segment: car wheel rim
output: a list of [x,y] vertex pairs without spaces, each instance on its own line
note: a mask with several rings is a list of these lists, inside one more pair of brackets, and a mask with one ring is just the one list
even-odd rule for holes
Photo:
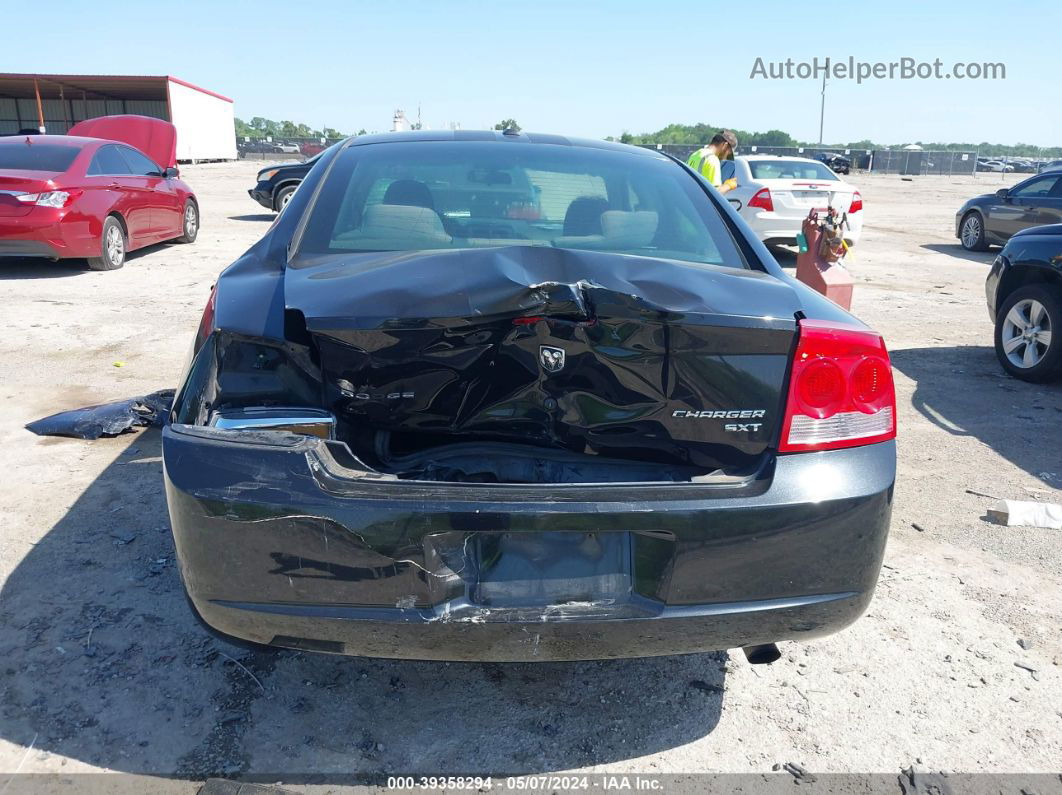
[[971,247],[977,244],[980,233],[980,224],[976,216],[971,216],[963,223],[962,240],[965,246]]
[[294,192],[287,192],[281,199],[280,206],[282,210],[289,202]]
[[195,210],[193,206],[189,205],[186,209],[184,222],[185,228],[185,233],[187,237],[192,237],[195,235],[197,228],[197,219]]
[[1044,305],[1035,299],[1026,299],[1016,303],[1008,312],[1003,321],[1001,333],[1001,344],[1007,359],[1016,367],[1023,369],[1034,367],[1042,361],[1052,343],[1052,330],[1050,317]]
[[106,249],[108,260],[113,264],[120,262],[122,258],[124,249],[124,240],[120,229],[116,226],[111,226],[108,231],[106,242]]

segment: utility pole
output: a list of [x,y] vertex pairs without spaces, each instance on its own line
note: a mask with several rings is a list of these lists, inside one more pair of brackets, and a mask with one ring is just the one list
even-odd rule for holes
[[824,71],[821,95],[820,118],[819,146],[823,145],[824,117],[826,82],[826,74]]

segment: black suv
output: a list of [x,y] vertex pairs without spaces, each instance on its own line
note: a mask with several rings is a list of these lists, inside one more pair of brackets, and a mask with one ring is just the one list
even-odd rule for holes
[[322,152],[305,161],[292,163],[273,165],[264,168],[258,173],[256,186],[248,191],[250,197],[264,207],[278,213],[285,207],[298,186],[321,156]]

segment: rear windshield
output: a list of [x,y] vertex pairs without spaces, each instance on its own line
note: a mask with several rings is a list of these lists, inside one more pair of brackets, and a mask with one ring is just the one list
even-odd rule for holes
[[583,147],[509,142],[418,142],[352,146],[341,152],[326,176],[300,241],[297,259],[304,264],[323,256],[353,252],[537,246],[603,251],[740,267],[746,267],[715,207],[695,180],[670,160]]
[[749,165],[753,179],[803,179],[826,180],[838,180],[837,175],[822,163],[802,160],[775,160],[750,160]]
[[17,143],[0,144],[0,169],[43,171],[50,172],[63,172],[67,170],[80,151],[78,147],[41,143],[26,144],[23,140]]

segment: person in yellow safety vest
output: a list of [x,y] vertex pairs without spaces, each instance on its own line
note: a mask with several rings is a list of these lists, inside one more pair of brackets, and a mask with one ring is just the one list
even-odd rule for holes
[[724,182],[721,178],[721,159],[731,158],[738,144],[736,136],[731,130],[723,130],[714,136],[708,145],[694,152],[686,162],[689,166],[713,185],[719,192],[724,194],[737,187],[737,181],[733,178],[729,179]]

